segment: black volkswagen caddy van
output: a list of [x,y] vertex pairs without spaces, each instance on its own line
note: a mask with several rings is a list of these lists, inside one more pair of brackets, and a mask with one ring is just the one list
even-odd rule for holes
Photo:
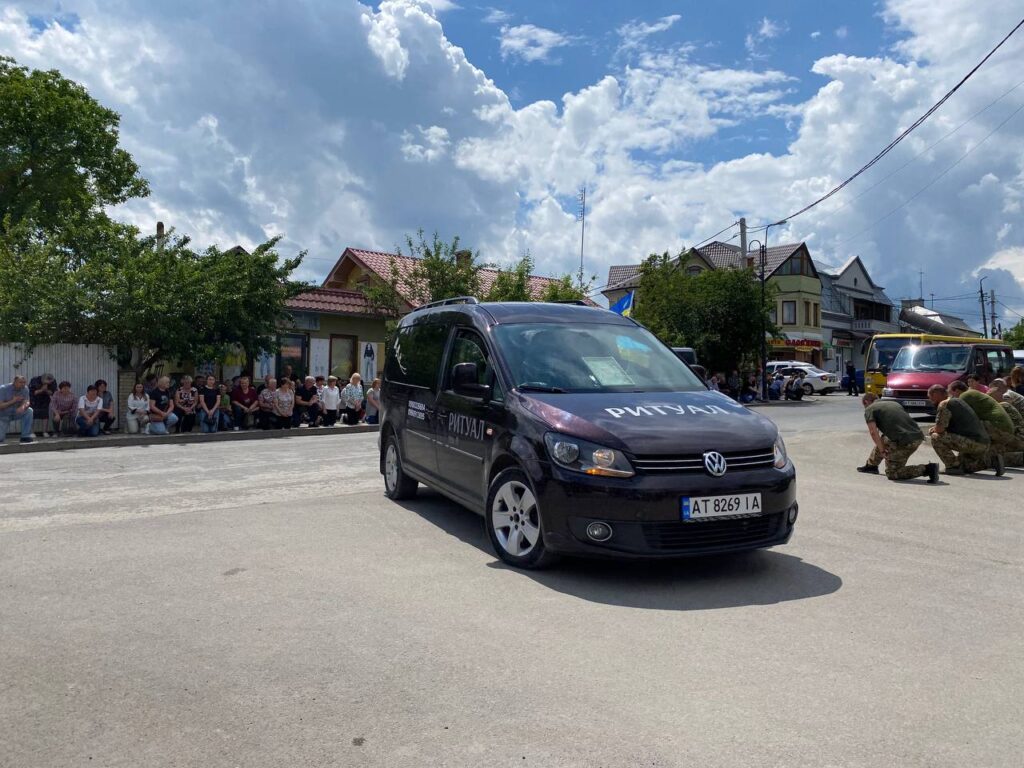
[[391,344],[383,376],[379,464],[390,499],[410,499],[421,482],[485,517],[488,534],[499,558],[518,567],[538,569],[560,554],[624,557],[670,557],[730,552],[785,544],[791,537],[798,512],[794,470],[774,423],[720,393],[709,391],[684,362],[640,324],[606,310],[570,303],[480,303],[470,297],[429,304],[403,317]]

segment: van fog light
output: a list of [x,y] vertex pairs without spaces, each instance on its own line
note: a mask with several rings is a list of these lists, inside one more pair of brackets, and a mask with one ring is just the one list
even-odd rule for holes
[[798,508],[796,504],[789,509],[788,516],[788,520],[789,524],[793,524],[796,520],[798,515]]
[[613,531],[610,525],[602,522],[593,522],[587,525],[586,532],[588,537],[595,541],[602,542],[606,541],[612,537]]

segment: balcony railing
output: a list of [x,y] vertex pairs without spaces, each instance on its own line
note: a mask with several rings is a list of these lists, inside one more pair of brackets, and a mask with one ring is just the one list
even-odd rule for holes
[[899,333],[899,327],[897,323],[889,322],[881,320],[869,319],[863,319],[861,320],[853,320],[852,325],[853,330],[863,332],[880,334],[881,333]]

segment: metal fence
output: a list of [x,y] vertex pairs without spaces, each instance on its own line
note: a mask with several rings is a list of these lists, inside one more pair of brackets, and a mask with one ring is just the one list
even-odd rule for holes
[[[120,393],[118,389],[118,364],[106,347],[94,345],[60,344],[39,346],[30,351],[24,344],[10,343],[0,343],[0,383],[10,383],[16,374],[24,375],[30,382],[33,377],[47,373],[53,374],[57,382],[64,380],[70,381],[75,395],[83,395],[87,386],[99,379],[104,379],[116,403],[120,404]],[[34,414],[37,420],[46,418],[46,414]],[[10,431],[15,432],[18,426],[11,424]]]

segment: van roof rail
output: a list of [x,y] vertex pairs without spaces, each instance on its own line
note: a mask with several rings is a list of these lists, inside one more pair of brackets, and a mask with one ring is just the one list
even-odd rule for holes
[[586,302],[580,299],[574,299],[570,300],[555,300],[548,303],[568,304],[572,305],[587,306]]
[[413,312],[429,308],[448,305],[463,304],[475,305],[480,303],[476,297],[470,296],[460,296],[436,301],[425,304],[415,308]]

